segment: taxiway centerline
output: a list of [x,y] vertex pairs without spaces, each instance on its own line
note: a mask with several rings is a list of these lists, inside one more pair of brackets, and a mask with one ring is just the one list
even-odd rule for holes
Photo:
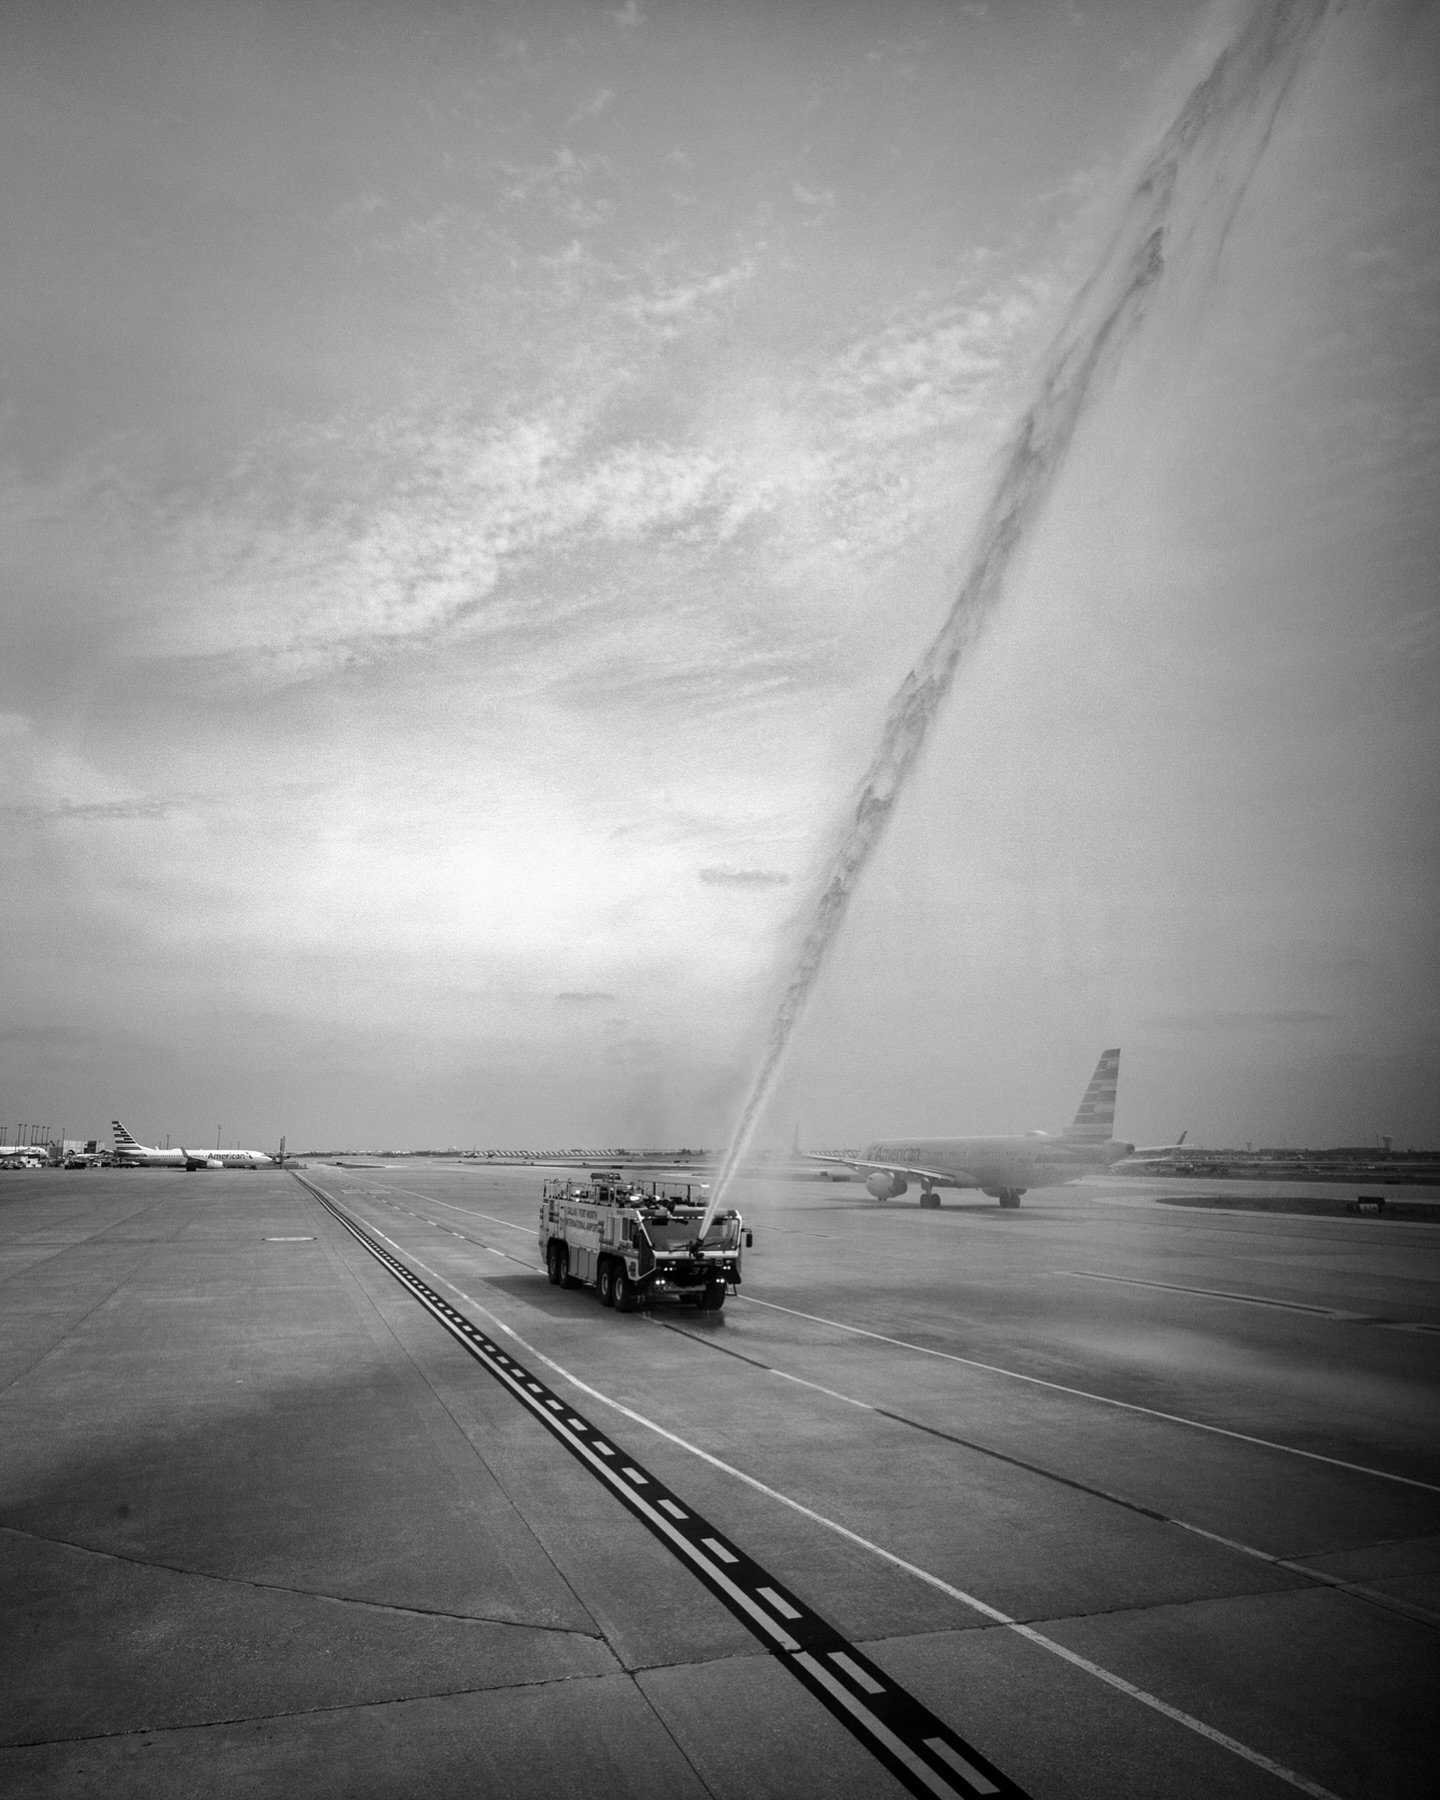
[[[614,1462],[615,1447],[424,1281],[394,1252],[403,1248],[373,1226],[361,1226],[315,1183],[296,1177],[354,1239],[673,1554],[677,1556],[778,1659],[910,1792],[949,1800],[1000,1795],[1026,1800],[1023,1790],[815,1612],[637,1462]],[[409,1259],[457,1293],[461,1291],[406,1250]],[[461,1296],[489,1317],[494,1317],[469,1296]],[[510,1327],[506,1334],[523,1344]]]
[[[1339,1796],[1308,1777],[1234,1738],[1074,1651],[1031,1626],[1022,1623],[1000,1610],[878,1544],[709,1452],[624,1403],[613,1398],[582,1379],[531,1344],[483,1304],[438,1271],[431,1269],[411,1252],[405,1251],[416,1265],[490,1320],[529,1355],[583,1393],[706,1463],[855,1545],[975,1611],[995,1624],[1011,1631],[1038,1647],[1051,1653],[1121,1693],[1273,1776],[1316,1800],[1340,1800]],[[348,1225],[341,1210],[331,1202],[326,1202],[329,1208],[375,1256],[376,1251],[353,1226]],[[392,1244],[397,1252],[403,1248],[373,1226],[374,1236]],[[550,1429],[554,1430],[554,1420],[537,1408],[536,1413]],[[624,1498],[628,1491],[621,1485],[612,1485],[612,1491]],[[713,1536],[702,1541],[707,1547],[718,1548],[717,1541]],[[320,1198],[324,1198],[310,1183],[303,1183]],[[865,1332],[866,1336],[878,1337],[882,1334]],[[791,1312],[796,1310],[780,1307],[775,1310]],[[721,1560],[730,1561],[728,1552],[723,1554]],[[969,1359],[954,1357],[950,1360],[965,1361]],[[1042,1383],[1048,1387],[1059,1384]]]

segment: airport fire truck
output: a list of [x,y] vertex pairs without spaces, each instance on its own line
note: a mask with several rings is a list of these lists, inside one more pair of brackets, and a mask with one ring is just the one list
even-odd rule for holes
[[555,1181],[545,1183],[540,1207],[539,1244],[551,1284],[565,1286],[594,1285],[603,1304],[627,1312],[665,1296],[712,1312],[722,1308],[727,1294],[740,1285],[742,1241],[750,1241],[737,1211],[717,1212],[703,1238],[699,1235],[707,1198],[687,1184],[649,1186],[628,1182],[617,1172],[593,1172],[587,1182]]

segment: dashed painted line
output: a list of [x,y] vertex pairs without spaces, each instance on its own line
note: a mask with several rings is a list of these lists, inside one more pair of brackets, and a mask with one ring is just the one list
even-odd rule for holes
[[[496,1317],[496,1325],[570,1385],[679,1448],[865,1552],[898,1569],[1151,1710],[1317,1800],[1341,1800],[1330,1789],[1145,1690],[1020,1621],[775,1488],[589,1384],[518,1337],[513,1328]],[[482,1313],[487,1309],[434,1270],[425,1270]],[[724,1562],[732,1555],[716,1538],[703,1541]],[[603,1443],[597,1446],[605,1455],[615,1455],[614,1450]],[[402,1246],[377,1233],[398,1252]]]
[[565,1403],[349,1215],[321,1189],[297,1174],[294,1178],[521,1404],[751,1631],[760,1642],[912,1794],[940,1797],[1009,1796],[1025,1800],[1024,1791],[870,1660],[831,1625],[633,1459],[621,1460],[602,1432]]
[[1331,1587],[1365,1600],[1385,1610],[1412,1618],[1433,1628],[1440,1625],[1440,1612],[1364,1584],[1346,1579],[1213,1532],[1114,1491],[880,1405],[848,1395],[775,1366],[673,1323],[651,1320],[655,1324],[704,1348],[842,1403],[1108,1503],[1129,1512],[1212,1541],[1238,1553],[1293,1572],[1318,1585]]
[[1376,1323],[1371,1315],[1272,1297],[1254,1295],[1230,1290],[1216,1290],[1202,1287],[1140,1279],[1087,1270],[1060,1270],[1061,1275],[1178,1293],[1316,1316],[1343,1322]]
[[1371,1314],[1233,1291],[1146,1280],[1087,1270],[1060,1270],[1059,1274],[1185,1294],[1311,1315],[1343,1323],[1364,1324],[1387,1330],[1426,1334],[1440,1334],[1440,1325],[1430,1322],[1393,1319]]
[[1440,1493],[1440,1484],[1361,1464],[1133,1402],[1079,1388],[851,1324],[759,1298],[752,1293],[738,1296],[744,1304],[757,1306],[846,1333],[1058,1393],[1313,1462],[1432,1493]]

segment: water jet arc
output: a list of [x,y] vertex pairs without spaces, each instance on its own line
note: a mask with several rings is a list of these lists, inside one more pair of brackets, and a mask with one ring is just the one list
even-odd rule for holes
[[842,830],[795,963],[771,1022],[760,1064],[717,1172],[702,1231],[722,1204],[776,1081],[792,1033],[864,869],[878,844],[957,672],[1002,597],[1007,572],[1043,509],[1074,440],[1079,421],[1150,309],[1170,257],[1195,253],[1207,231],[1217,256],[1291,85],[1335,0],[1262,0],[1192,92],[1144,164],[1096,269],[1081,289],[1041,364],[1031,399],[1008,443],[996,483],[977,530],[965,578],[934,638],[890,701],[879,742]]

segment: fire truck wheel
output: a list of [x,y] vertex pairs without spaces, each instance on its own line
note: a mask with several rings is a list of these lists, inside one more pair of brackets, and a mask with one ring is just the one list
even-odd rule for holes
[[701,1304],[702,1310],[717,1311],[723,1308],[727,1291],[723,1283],[716,1281],[708,1284],[705,1290]]
[[564,1270],[564,1256],[563,1247],[552,1240],[548,1245],[546,1258],[548,1281],[553,1285],[560,1286]]
[[637,1288],[624,1266],[616,1267],[614,1278],[614,1302],[617,1311],[629,1313],[637,1309],[638,1302]]
[[612,1307],[615,1303],[615,1275],[614,1264],[607,1258],[600,1264],[597,1283],[600,1301],[603,1306]]

